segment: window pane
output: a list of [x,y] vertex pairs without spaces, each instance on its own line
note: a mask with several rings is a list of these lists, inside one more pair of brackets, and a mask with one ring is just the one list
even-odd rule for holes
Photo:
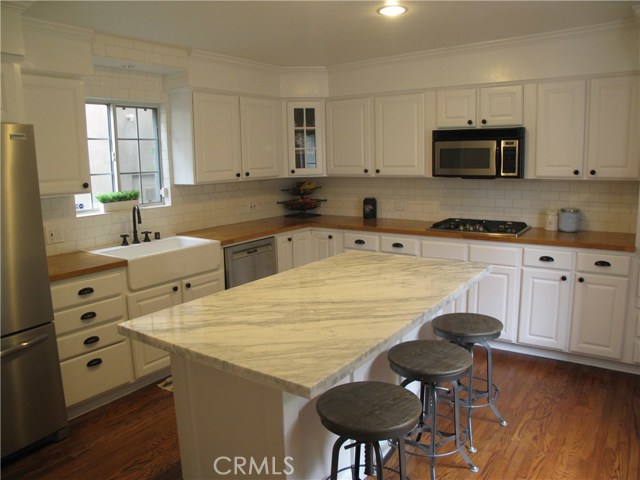
[[88,149],[90,165],[90,172],[93,174],[103,174],[112,172],[112,164],[111,159],[110,144],[109,140],[88,140]]
[[118,158],[120,170],[121,173],[139,172],[139,161],[138,142],[135,140],[118,140]]
[[294,108],[294,127],[303,127],[304,125],[304,109],[300,108]]
[[153,140],[141,140],[139,145],[140,149],[140,167],[142,172],[157,171],[159,170],[158,161],[158,157],[156,148],[157,142]]
[[139,138],[154,139],[156,138],[155,118],[154,110],[149,108],[141,108],[137,109],[138,115]]
[[89,210],[93,208],[92,201],[92,194],[80,194],[75,196],[75,206],[77,210]]
[[156,173],[151,174],[142,174],[142,199],[143,203],[156,203],[161,201],[160,194],[160,175]]
[[119,176],[120,180],[120,191],[136,190],[141,191],[140,182],[140,174],[122,174]]
[[121,107],[117,107],[116,110],[117,136],[120,138],[138,138],[138,126],[136,112],[136,108]]
[[315,109],[313,108],[309,108],[305,110],[306,127],[315,127]]
[[87,127],[87,134],[88,138],[109,138],[109,117],[108,106],[106,105],[87,104],[85,107]]

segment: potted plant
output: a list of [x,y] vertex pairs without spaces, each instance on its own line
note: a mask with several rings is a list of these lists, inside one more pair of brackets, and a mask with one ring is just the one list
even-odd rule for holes
[[101,204],[103,212],[109,212],[125,210],[132,208],[135,205],[139,203],[139,198],[140,192],[137,190],[129,190],[131,191],[111,192],[97,194],[96,198]]

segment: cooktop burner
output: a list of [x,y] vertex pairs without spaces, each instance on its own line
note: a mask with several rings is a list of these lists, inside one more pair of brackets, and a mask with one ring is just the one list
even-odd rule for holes
[[435,223],[428,229],[442,231],[451,231],[484,234],[498,236],[513,236],[518,237],[530,228],[526,223],[522,222],[472,219],[449,218]]

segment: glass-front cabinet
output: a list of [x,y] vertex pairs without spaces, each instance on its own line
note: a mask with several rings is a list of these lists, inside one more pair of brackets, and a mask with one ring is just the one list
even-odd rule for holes
[[287,107],[289,166],[287,174],[291,176],[323,175],[324,169],[324,102],[288,102]]

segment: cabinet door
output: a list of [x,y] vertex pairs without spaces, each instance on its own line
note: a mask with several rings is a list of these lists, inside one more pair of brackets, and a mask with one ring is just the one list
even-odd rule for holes
[[438,90],[437,95],[437,118],[436,122],[438,128],[474,127],[476,123],[476,89],[472,88],[466,89],[452,89]]
[[324,104],[320,102],[289,102],[287,108],[287,119],[289,163],[288,176],[322,175],[324,171]]
[[311,231],[311,257],[314,261],[324,259],[343,252],[344,248],[343,243],[343,234],[339,232],[329,231]]
[[217,271],[191,277],[181,281],[182,293],[182,301],[187,302],[199,298],[224,290],[225,284],[224,273],[221,269]]
[[26,121],[34,126],[39,179],[41,195],[48,195],[86,193],[90,192],[90,181],[85,111],[84,86],[80,80],[23,75],[23,84]]
[[375,98],[375,114],[376,136],[375,146],[376,170],[376,175],[403,176],[424,176],[426,171],[425,162],[425,94],[408,94],[382,97]]
[[327,173],[331,175],[369,175],[373,173],[371,169],[371,100],[367,98],[333,101],[327,102]]
[[535,171],[537,177],[552,177],[565,178],[580,177],[584,174],[582,170],[584,151],[585,112],[585,100],[586,84],[584,80],[544,83],[538,85],[538,108]]
[[522,85],[513,85],[511,86],[489,87],[480,89],[480,117],[479,115],[480,126],[492,127],[501,126],[523,125],[523,89]]
[[589,274],[578,274],[575,286],[571,331],[570,351],[620,360],[622,356],[628,286],[628,278]]
[[240,101],[241,109],[241,122],[243,178],[248,179],[275,177],[281,176],[282,171],[282,121],[281,117],[282,109],[281,102],[276,100],[241,97]]
[[638,94],[640,77],[635,76],[628,77],[602,78],[591,80],[590,93],[590,104],[587,161],[587,173],[588,177],[605,178],[618,178],[627,179],[638,178],[640,162],[640,148],[639,101]]
[[293,268],[298,267],[310,263],[315,260],[312,256],[311,239],[311,235],[310,231],[301,232],[293,234]]
[[240,125],[239,97],[197,92],[193,94],[193,115],[196,182],[201,183],[229,180],[240,179],[242,175],[241,156]]
[[21,68],[19,64],[8,61],[2,60],[0,71],[0,116],[3,122],[26,123],[24,111],[24,100],[21,76]]
[[[132,319],[167,308],[177,305],[182,303],[182,296],[179,284],[173,283],[127,295],[127,301],[129,314],[129,318]],[[139,378],[169,366],[169,354],[163,350],[147,345],[137,341],[131,341],[132,348],[135,376]]]
[[293,268],[293,234],[288,234],[276,237],[277,255],[277,264],[278,272],[282,272]]
[[559,350],[564,350],[566,346],[567,325],[569,316],[571,285],[568,271],[554,271],[524,268],[523,273],[519,330],[517,342]]

